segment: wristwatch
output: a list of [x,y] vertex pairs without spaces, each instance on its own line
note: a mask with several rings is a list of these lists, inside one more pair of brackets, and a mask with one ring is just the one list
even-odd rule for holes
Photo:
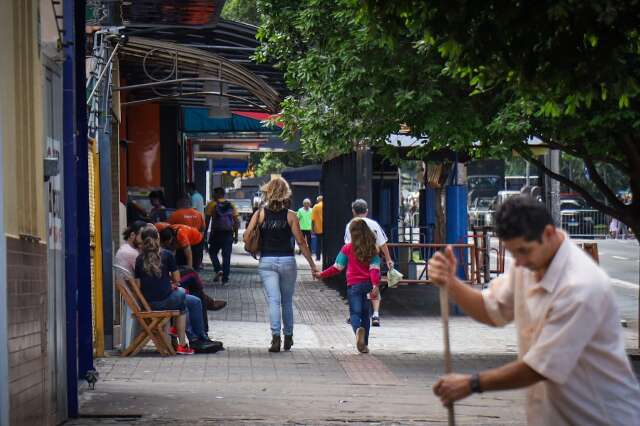
[[471,392],[474,393],[482,393],[483,391],[481,387],[479,373],[475,373],[471,376],[470,380],[470,384]]

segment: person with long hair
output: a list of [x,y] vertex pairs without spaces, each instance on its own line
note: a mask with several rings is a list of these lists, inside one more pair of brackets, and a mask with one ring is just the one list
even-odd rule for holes
[[176,319],[175,323],[178,341],[177,354],[184,355],[192,355],[195,351],[188,347],[186,336],[187,310],[184,291],[178,291],[174,283],[179,281],[179,274],[175,260],[172,254],[166,251],[161,252],[158,232],[154,226],[149,224],[141,230],[140,235],[142,242],[140,249],[141,253],[136,260],[135,269],[135,278],[143,295],[153,310],[178,310],[182,313]]
[[367,224],[363,219],[354,219],[349,226],[351,241],[342,247],[333,265],[322,272],[313,275],[317,278],[324,279],[338,274],[346,268],[347,288],[350,316],[350,322],[356,336],[356,347],[360,353],[369,353],[368,342],[371,323],[371,313],[369,297],[373,301],[379,296],[380,268],[380,259],[376,242],[376,237]]
[[245,243],[249,240],[252,232],[261,232],[261,240],[259,273],[263,286],[269,309],[271,336],[270,352],[279,352],[281,347],[281,327],[283,322],[284,339],[283,350],[289,350],[293,344],[293,298],[297,276],[297,268],[292,237],[296,240],[313,273],[317,273],[318,269],[313,260],[310,250],[300,229],[299,221],[295,212],[289,209],[291,193],[288,183],[283,178],[275,178],[261,188],[265,199],[266,205],[253,216],[244,234]]

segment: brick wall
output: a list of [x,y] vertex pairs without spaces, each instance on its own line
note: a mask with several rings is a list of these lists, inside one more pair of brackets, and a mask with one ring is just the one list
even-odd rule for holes
[[46,245],[38,243],[7,237],[8,312],[10,414],[10,424],[35,426],[46,423],[45,415],[46,395],[46,363],[47,335],[46,327],[47,313],[47,272]]

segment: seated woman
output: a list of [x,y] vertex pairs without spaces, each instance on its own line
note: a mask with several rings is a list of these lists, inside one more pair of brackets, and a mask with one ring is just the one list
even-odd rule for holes
[[193,349],[189,348],[186,339],[186,330],[187,312],[184,292],[178,291],[172,283],[179,279],[176,263],[172,255],[160,252],[159,237],[156,229],[152,226],[147,226],[141,230],[142,245],[140,254],[136,260],[134,274],[143,295],[153,310],[179,310],[182,314],[176,318],[176,326],[178,342],[176,353],[180,355],[190,355],[194,353]]

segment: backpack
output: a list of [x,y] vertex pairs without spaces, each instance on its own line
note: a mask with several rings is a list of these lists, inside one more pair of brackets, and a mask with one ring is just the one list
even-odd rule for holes
[[215,207],[215,211],[212,219],[211,232],[232,232],[234,229],[235,222],[233,205],[227,201],[221,202],[223,203],[218,202]]

